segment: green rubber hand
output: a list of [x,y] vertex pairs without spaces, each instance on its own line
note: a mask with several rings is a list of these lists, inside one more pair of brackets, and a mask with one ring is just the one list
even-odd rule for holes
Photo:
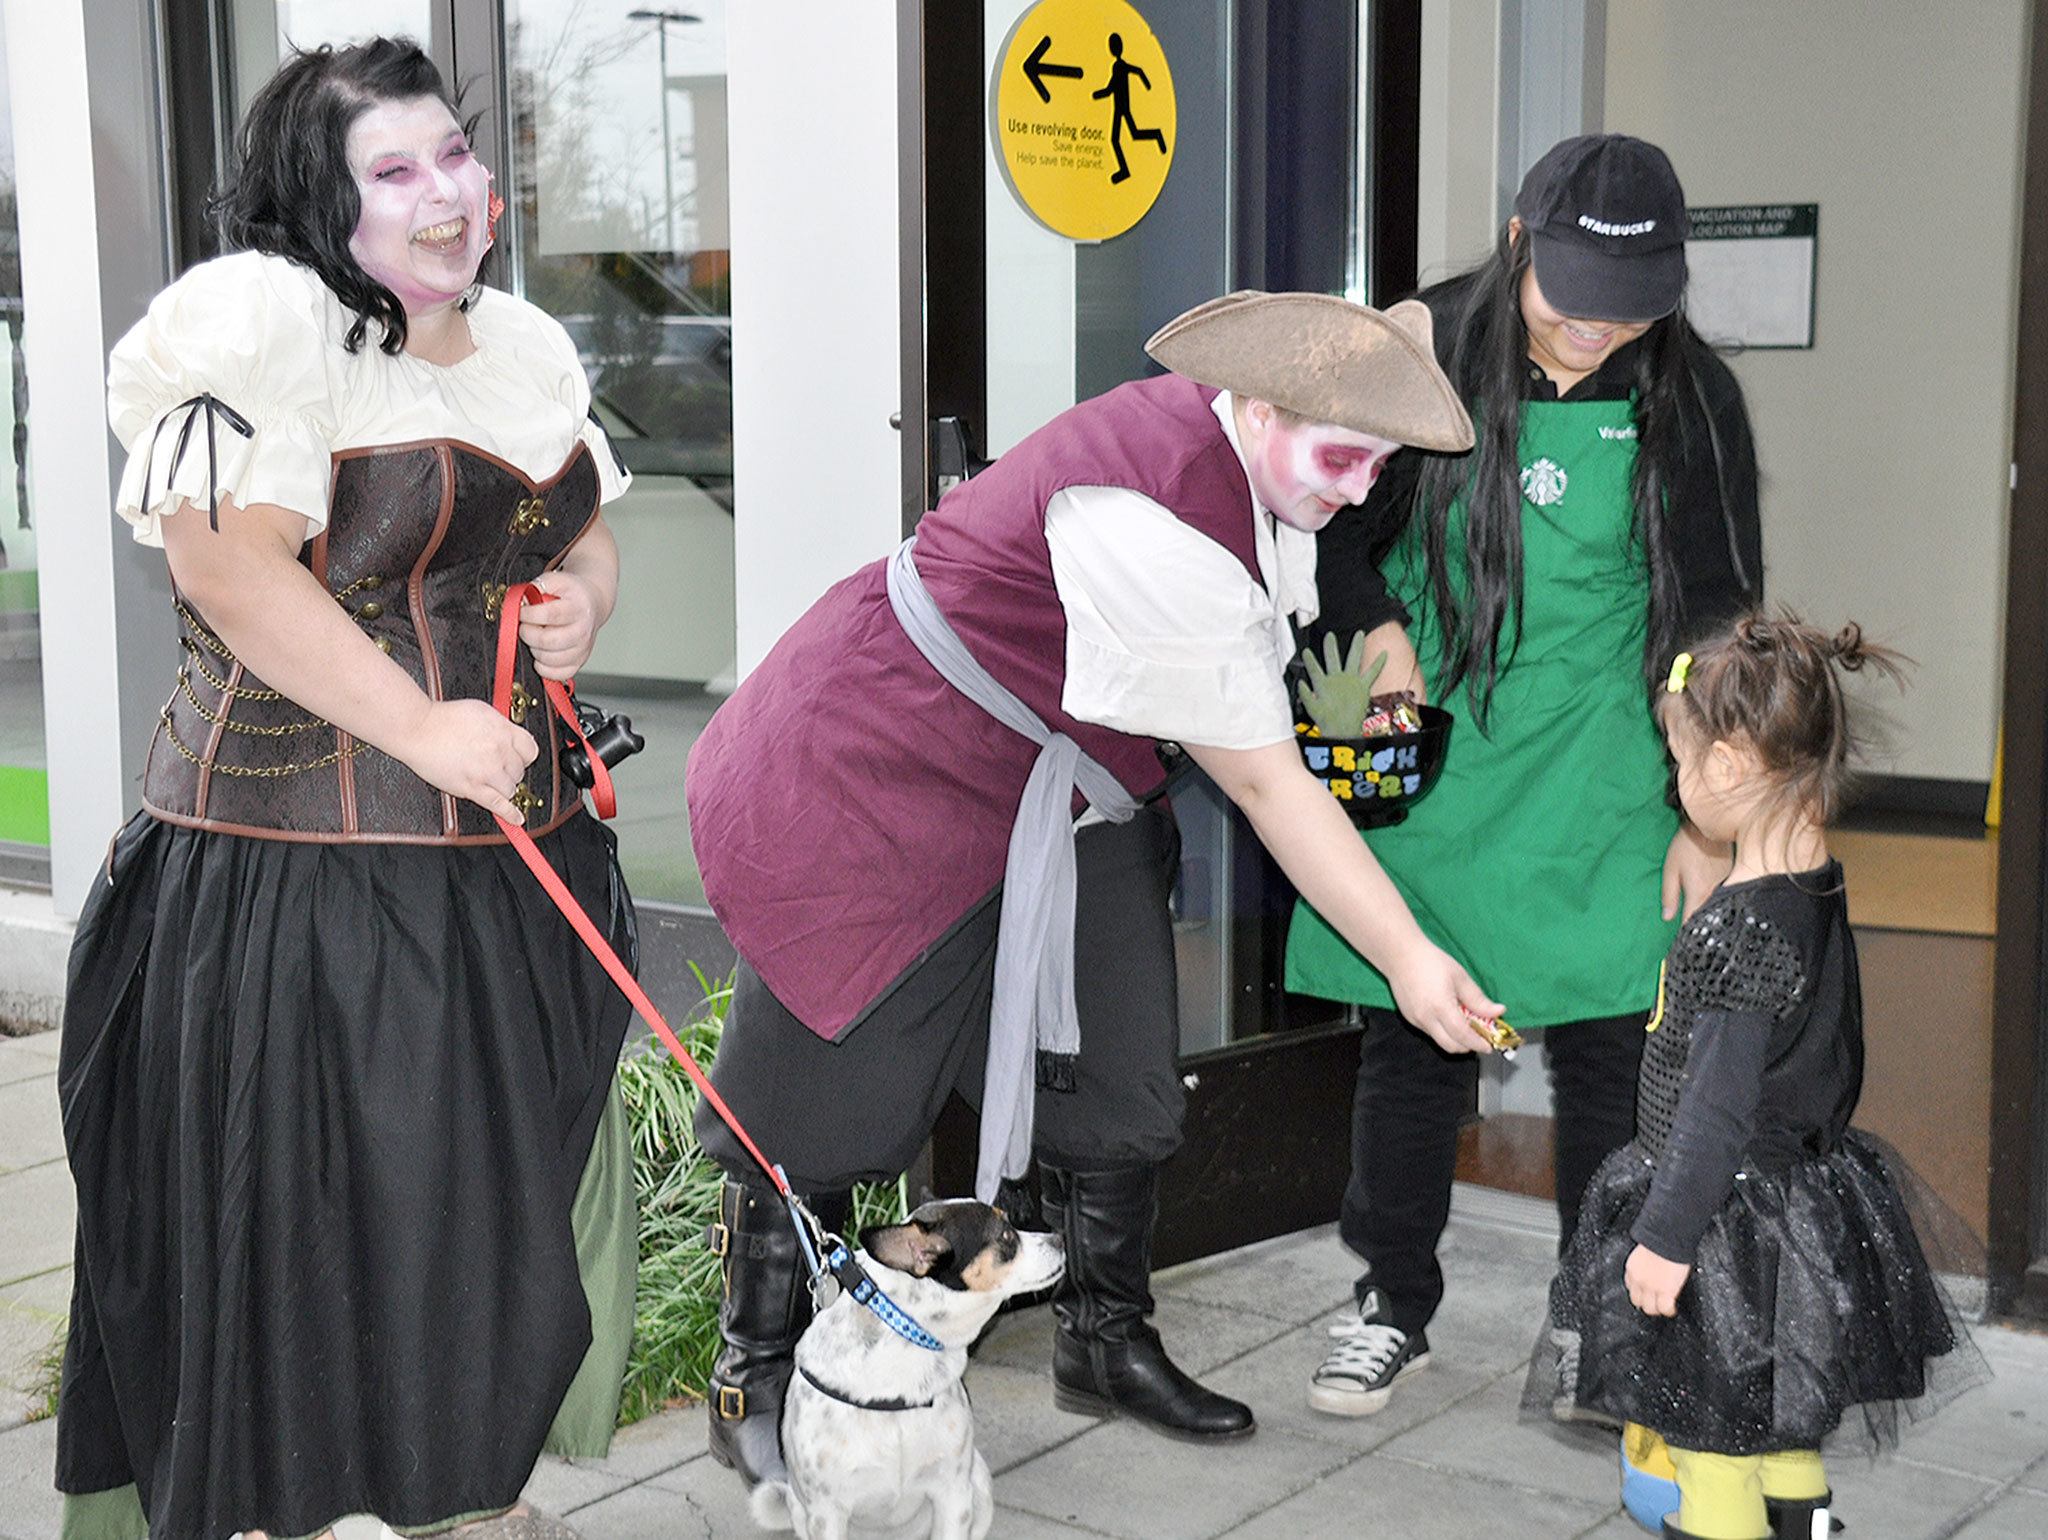
[[1386,664],[1388,654],[1382,651],[1366,664],[1364,631],[1355,632],[1341,658],[1335,634],[1324,636],[1323,657],[1319,662],[1313,649],[1305,649],[1302,656],[1308,678],[1298,688],[1299,700],[1310,721],[1326,738],[1357,739],[1371,710],[1372,688]]

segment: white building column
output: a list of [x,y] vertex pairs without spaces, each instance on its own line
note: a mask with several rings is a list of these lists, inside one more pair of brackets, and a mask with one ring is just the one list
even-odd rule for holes
[[828,8],[781,0],[751,0],[728,9],[729,159],[732,267],[735,592],[738,665],[743,676],[824,590],[900,540],[900,441],[889,420],[900,407],[897,31],[895,0],[848,0]]
[[161,554],[137,550],[111,514],[115,447],[105,422],[104,362],[111,338],[136,317],[167,274],[152,8],[141,0],[93,0],[90,38],[82,0],[3,0],[15,132],[29,418],[30,496],[38,514],[43,675],[51,807],[52,903],[58,917],[75,917],[115,830],[136,805],[135,774],[175,653]]

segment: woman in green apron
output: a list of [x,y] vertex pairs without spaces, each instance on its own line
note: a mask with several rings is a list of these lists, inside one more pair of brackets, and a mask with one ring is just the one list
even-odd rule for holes
[[[1754,453],[1739,387],[1678,311],[1685,280],[1683,193],[1664,153],[1626,135],[1592,135],[1559,143],[1528,174],[1495,254],[1478,269],[1427,291],[1440,359],[1472,410],[1479,442],[1467,455],[1398,454],[1359,518],[1336,521],[1318,543],[1323,628],[1345,639],[1362,630],[1391,658],[1382,680],[1404,679],[1462,716],[1439,784],[1406,823],[1368,837],[1428,935],[1462,958],[1521,1030],[1538,1029],[1556,1098],[1557,1200],[1566,1237],[1593,1168],[1630,1137],[1644,1024],[1676,920],[1719,882],[1728,858],[1682,827],[1668,800],[1665,754],[1649,710],[1650,674],[1689,638],[1762,597]],[[1459,1124],[1472,1105],[1476,1059],[1445,1053],[1396,1014],[1383,978],[1304,905],[1288,938],[1288,988],[1362,1006],[1365,1020],[1341,1235],[1366,1262],[1350,1318],[1309,1388],[1312,1406],[1342,1416],[1379,1411],[1397,1378],[1427,1362],[1426,1327],[1444,1292],[1435,1250],[1449,1211]]]

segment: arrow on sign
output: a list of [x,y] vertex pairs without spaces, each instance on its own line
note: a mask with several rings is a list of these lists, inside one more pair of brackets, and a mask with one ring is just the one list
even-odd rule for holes
[[1078,80],[1084,77],[1082,68],[1042,62],[1052,39],[1047,35],[1042,38],[1022,65],[1023,72],[1044,103],[1051,103],[1051,94],[1043,82],[1043,77],[1065,78]]

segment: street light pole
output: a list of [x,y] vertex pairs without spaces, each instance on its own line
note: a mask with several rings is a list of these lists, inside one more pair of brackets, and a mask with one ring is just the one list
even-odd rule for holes
[[661,117],[662,123],[666,254],[673,259],[675,248],[673,165],[673,149],[670,120],[670,94],[666,44],[668,28],[665,18],[657,22]]
[[658,38],[658,65],[660,72],[660,105],[661,109],[665,203],[665,229],[668,255],[673,256],[675,249],[673,154],[670,120],[670,84],[666,45],[669,24],[696,24],[700,17],[679,11],[636,8],[627,13],[628,19],[654,21]]

